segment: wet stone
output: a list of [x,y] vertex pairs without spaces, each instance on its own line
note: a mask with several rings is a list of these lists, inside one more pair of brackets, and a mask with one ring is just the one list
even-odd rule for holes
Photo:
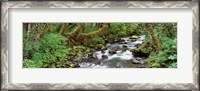
[[121,46],[124,48],[128,48],[128,46],[126,45]]
[[146,68],[146,66],[144,65],[141,65],[137,67],[141,68]]
[[107,51],[105,50],[101,50],[101,53],[105,53]]
[[132,62],[132,64],[140,64],[139,60],[137,59],[133,59]]
[[139,37],[134,35],[129,38],[131,39],[138,39]]
[[122,51],[124,51],[128,50],[128,48],[123,48]]
[[131,39],[131,42],[135,42],[137,40],[135,39]]
[[109,53],[112,54],[116,54],[117,53],[116,50],[109,50]]
[[108,56],[106,55],[102,55],[102,58],[108,58]]

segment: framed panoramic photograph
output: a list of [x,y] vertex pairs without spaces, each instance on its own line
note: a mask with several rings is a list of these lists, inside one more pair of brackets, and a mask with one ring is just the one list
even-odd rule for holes
[[1,9],[1,36],[2,40],[1,51],[1,62],[2,90],[9,90],[75,90],[79,89],[88,90],[152,90],[156,89],[167,90],[199,90],[199,84],[198,82],[199,76],[199,10],[198,1],[162,1],[160,2],[146,1],[84,1],[80,2],[76,1],[46,1],[42,2],[36,1],[3,1]]

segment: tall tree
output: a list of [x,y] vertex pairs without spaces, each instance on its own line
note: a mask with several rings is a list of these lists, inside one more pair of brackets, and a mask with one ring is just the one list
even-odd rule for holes
[[156,52],[159,52],[160,48],[160,44],[158,40],[153,31],[153,27],[152,23],[146,23],[145,25],[147,29],[147,30],[150,34],[152,38],[153,43],[156,49]]
[[40,32],[40,23],[36,23],[35,27],[36,25],[34,33],[34,36],[35,34],[34,39],[35,41],[39,40]]
[[28,42],[29,41],[29,37],[32,26],[32,24],[31,23],[27,23],[26,26],[26,34],[27,32],[26,36]]

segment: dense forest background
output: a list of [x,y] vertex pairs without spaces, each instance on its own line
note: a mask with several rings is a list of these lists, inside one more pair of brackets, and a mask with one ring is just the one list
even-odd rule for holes
[[[136,56],[146,57],[146,64],[147,64],[146,68],[177,68],[177,23],[23,23],[23,67],[26,68],[80,68],[79,63],[83,60],[83,56],[87,54],[88,58],[83,61],[93,62],[97,59],[93,52],[97,50],[106,50],[106,44],[115,42],[121,38],[125,37],[129,37],[135,39],[139,38],[137,36],[145,35],[144,42],[133,49],[126,49],[132,52]],[[113,50],[109,50],[110,55],[116,52]]]

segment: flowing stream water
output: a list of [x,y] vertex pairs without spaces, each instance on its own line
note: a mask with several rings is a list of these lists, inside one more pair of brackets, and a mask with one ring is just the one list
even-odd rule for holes
[[[142,44],[144,39],[145,39],[145,35],[141,35],[143,36],[140,36],[136,39],[128,37],[121,38],[120,41],[114,41],[114,43],[107,43],[106,46],[107,50],[103,50],[94,52],[95,56],[96,55],[99,62],[97,63],[83,62],[79,64],[80,66],[80,68],[144,68],[146,64],[146,58],[144,57],[135,57],[134,54],[129,50],[137,48],[137,45]],[[109,53],[110,50],[115,50],[115,53]]]

